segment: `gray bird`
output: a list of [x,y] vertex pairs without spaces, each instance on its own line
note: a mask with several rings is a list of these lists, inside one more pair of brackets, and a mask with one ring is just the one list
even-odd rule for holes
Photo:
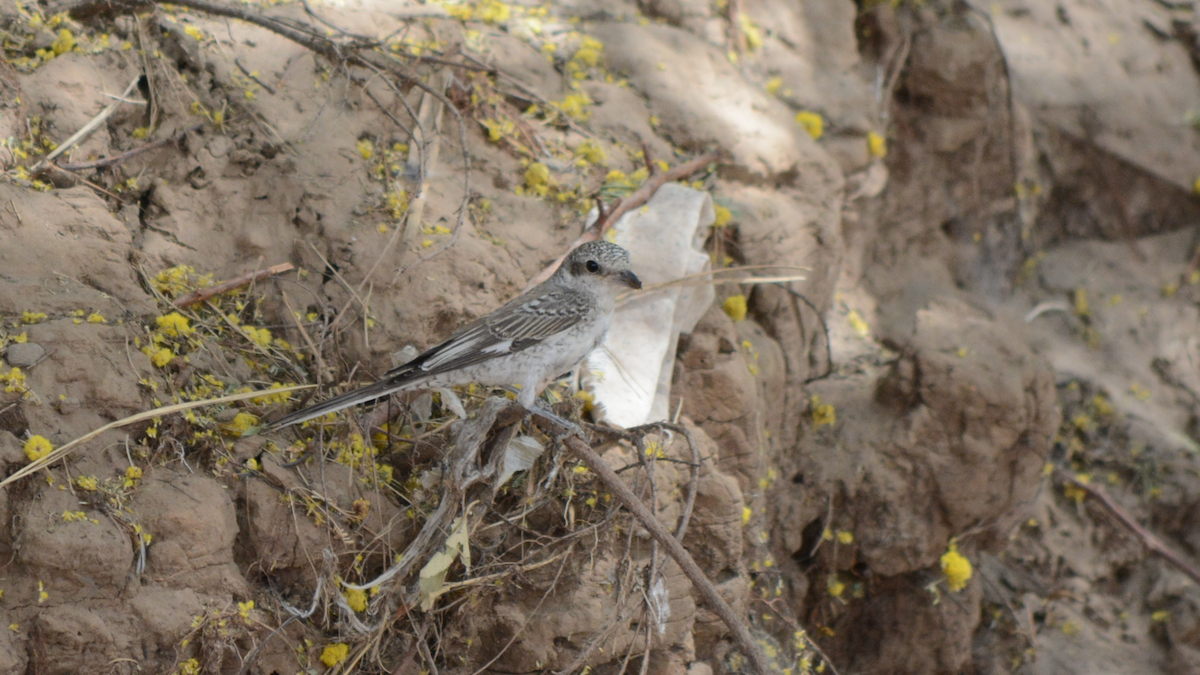
[[642,283],[630,268],[630,255],[623,247],[607,242],[589,242],[571,251],[551,278],[489,314],[465,326],[444,341],[405,364],[386,373],[381,380],[287,415],[270,426],[275,429],[302,422],[406,390],[456,386],[474,383],[495,386],[520,385],[517,401],[531,411],[540,390],[557,376],[570,370],[603,341],[612,321],[617,297],[628,288],[641,289]]

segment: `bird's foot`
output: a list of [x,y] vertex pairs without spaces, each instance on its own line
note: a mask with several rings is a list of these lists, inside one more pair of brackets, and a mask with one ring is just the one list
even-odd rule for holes
[[586,443],[590,443],[582,428],[576,424],[555,414],[548,405],[539,400],[528,410],[532,414],[542,418],[555,427],[553,439],[555,443],[560,444],[571,436],[578,436]]

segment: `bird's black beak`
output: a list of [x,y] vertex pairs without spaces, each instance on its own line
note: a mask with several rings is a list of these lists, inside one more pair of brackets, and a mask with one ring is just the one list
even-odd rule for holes
[[623,270],[618,276],[619,280],[635,290],[640,290],[642,287],[642,283],[638,277],[630,270]]

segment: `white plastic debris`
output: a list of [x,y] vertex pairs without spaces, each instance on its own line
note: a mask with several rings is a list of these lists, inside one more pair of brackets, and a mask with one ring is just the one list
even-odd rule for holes
[[[714,300],[715,294],[709,283],[636,292],[619,305],[606,341],[584,361],[582,384],[595,398],[594,418],[623,428],[668,419],[670,386],[679,334],[692,330]],[[632,268],[647,288],[707,270],[710,261],[702,249],[715,216],[710,194],[670,182],[659,189],[648,204],[623,216],[608,232],[608,239],[628,249],[632,257]]]

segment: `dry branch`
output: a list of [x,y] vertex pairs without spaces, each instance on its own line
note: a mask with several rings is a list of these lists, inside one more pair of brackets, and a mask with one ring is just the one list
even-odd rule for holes
[[721,155],[715,153],[709,153],[664,172],[653,171],[645,183],[634,192],[620,199],[609,209],[601,211],[596,221],[583,232],[562,255],[529,281],[526,288],[530,288],[549,278],[559,266],[570,251],[584,243],[599,240],[607,229],[617,222],[624,214],[644,204],[666,183],[682,179],[718,160]]
[[141,78],[140,74],[133,78],[120,97],[94,117],[83,127],[56,148],[42,160],[29,170],[33,173],[36,173],[59,156],[72,148],[101,126],[105,121],[121,104],[133,92]]
[[[754,669],[761,675],[766,675],[772,671],[770,664],[746,626],[719,593],[683,546],[633,493],[621,479],[586,442],[573,434],[565,439],[566,446],[588,467],[647,530],[658,544],[663,546],[693,584],[711,609],[716,612],[732,633],[736,643],[750,661]],[[538,424],[555,437],[573,433],[571,429],[565,427],[558,421],[535,414]]]
[[68,164],[58,165],[57,168],[72,171],[82,171],[108,167],[117,165],[146,152],[171,144],[180,140],[190,133],[197,131],[205,126],[203,122],[181,130],[171,136],[142,146],[113,157],[76,164]]
[[1058,468],[1055,472],[1055,478],[1083,491],[1096,500],[1123,525],[1128,529],[1153,553],[1157,554],[1178,570],[1190,578],[1196,584],[1200,585],[1200,571],[1181,555],[1169,547],[1157,536],[1144,528],[1103,490],[1099,487],[1079,480],[1064,470]]
[[283,263],[265,269],[247,273],[235,278],[209,287],[203,288],[176,299],[172,304],[176,307],[182,309],[205,301],[223,293],[254,283],[275,275],[291,271],[295,267],[290,263]]

